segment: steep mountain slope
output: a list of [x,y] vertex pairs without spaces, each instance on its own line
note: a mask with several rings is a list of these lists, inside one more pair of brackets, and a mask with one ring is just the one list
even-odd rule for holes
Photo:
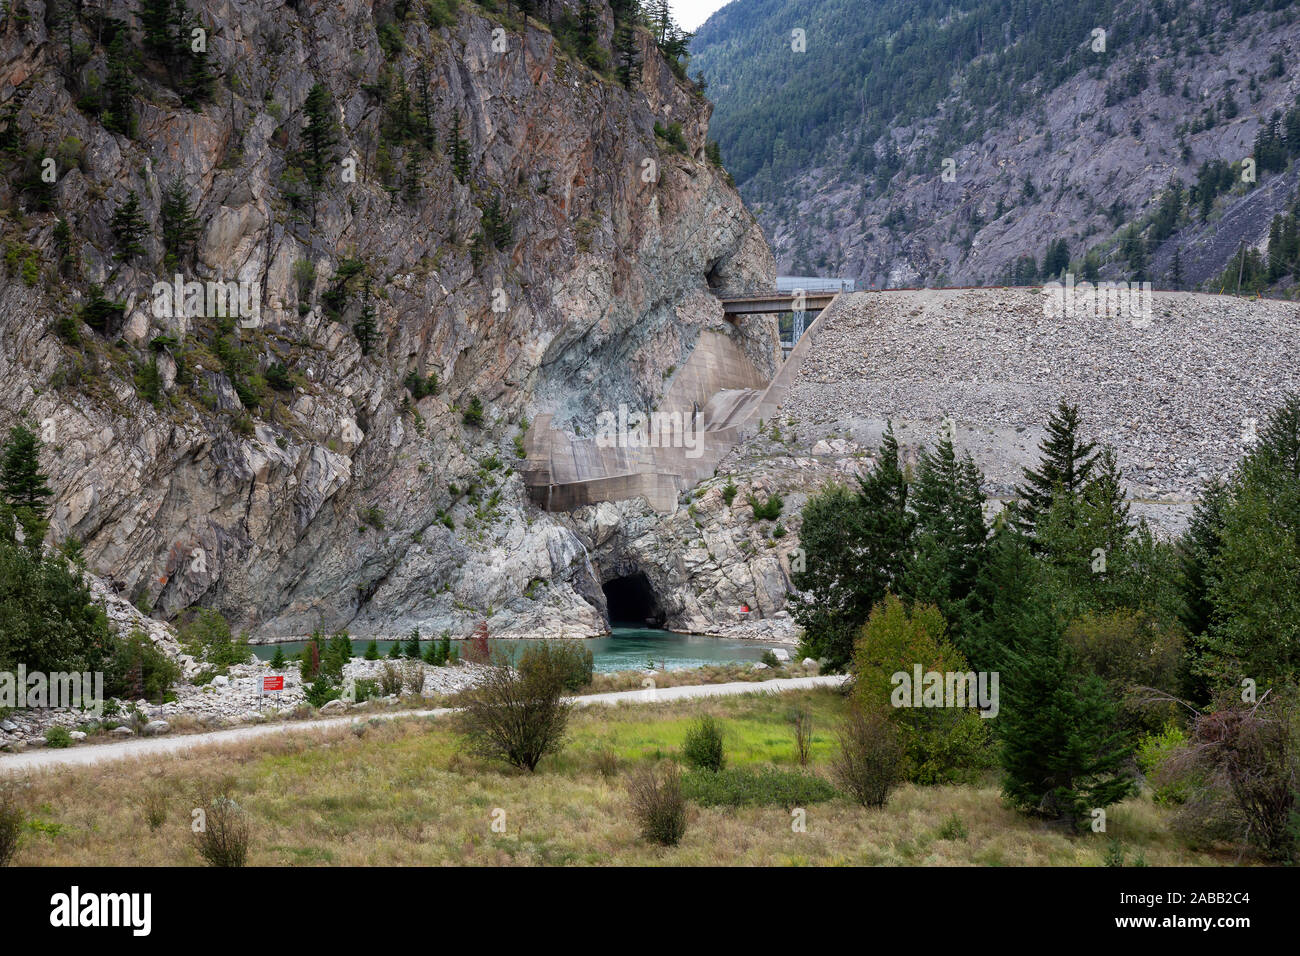
[[[713,128],[729,168],[762,222],[783,271],[850,275],[875,286],[1031,282],[1069,267],[1109,278],[1148,278],[1162,287],[1195,287],[1217,276],[1245,243],[1263,248],[1273,219],[1296,198],[1296,176],[1285,171],[1300,153],[1300,104],[1295,57],[1300,45],[1300,6],[1288,0],[1221,0],[1053,3],[1006,0],[871,0],[736,0],[702,26],[692,44],[693,66],[704,74],[718,110]],[[1184,187],[1172,216],[1153,223],[1159,203],[1174,180]],[[1256,182],[1248,182],[1240,163],[1248,157],[1256,161]],[[1294,274],[1297,250],[1288,246],[1285,272]]]
[[[461,636],[487,616],[495,633],[596,635],[605,629],[600,582],[613,571],[558,519],[529,508],[515,467],[526,420],[547,412],[562,424],[591,421],[597,409],[654,404],[705,328],[727,335],[768,375],[779,356],[771,318],[726,323],[713,291],[767,287],[774,267],[755,220],[703,154],[710,107],[659,56],[645,30],[633,35],[641,68],[629,90],[604,68],[615,25],[609,5],[597,3],[596,55],[584,54],[573,3],[548,6],[550,23],[464,2],[204,0],[187,11],[167,0],[89,5],[14,0],[0,25],[0,121],[7,175],[0,182],[6,264],[0,286],[0,376],[8,385],[0,429],[24,419],[42,432],[55,503],[50,539],[79,538],[90,568],[139,606],[168,619],[196,604],[217,608],[258,639],[346,627],[357,637],[449,629]],[[184,292],[186,316],[154,284],[245,282],[243,306],[230,316],[203,285]]]

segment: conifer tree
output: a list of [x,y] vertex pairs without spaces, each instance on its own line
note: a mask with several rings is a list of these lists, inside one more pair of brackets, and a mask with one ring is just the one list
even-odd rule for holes
[[142,240],[148,234],[148,228],[141,214],[139,200],[136,192],[132,190],[125,201],[115,210],[111,223],[111,231],[119,247],[118,257],[124,261],[131,262],[143,255],[145,251]]
[[318,82],[311,87],[304,103],[305,126],[303,130],[304,158],[303,163],[308,181],[312,188],[314,217],[315,198],[323,186],[333,157],[333,149],[338,141],[338,131],[332,98],[327,87]]
[[173,43],[172,26],[172,0],[141,0],[139,13],[143,35],[143,46],[146,51],[161,58],[165,58],[171,56]]
[[175,270],[189,253],[198,237],[199,229],[193,207],[190,202],[186,185],[181,178],[177,177],[170,181],[163,191],[160,214],[164,252],[164,266],[169,270]]
[[114,36],[107,53],[107,79],[105,84],[108,94],[109,112],[103,117],[104,127],[128,137],[134,137],[136,130],[136,118],[134,100],[136,85],[133,70],[134,58],[126,43],[126,30],[119,30]]
[[1085,442],[1079,437],[1079,407],[1070,405],[1062,398],[1056,411],[1051,414],[1046,427],[1047,436],[1039,445],[1043,458],[1037,470],[1024,469],[1026,484],[1018,488],[1017,518],[1020,528],[1032,537],[1040,519],[1050,508],[1058,492],[1063,493],[1072,502],[1077,500],[1089,479],[1096,460],[1095,442]]
[[407,659],[416,660],[420,659],[421,655],[420,648],[420,633],[418,628],[414,628],[408,636],[405,642],[403,650],[404,655]]
[[826,660],[831,668],[843,668],[852,660],[854,636],[870,615],[871,609],[888,591],[897,591],[904,570],[914,519],[907,509],[908,486],[899,464],[899,449],[891,426],[884,434],[873,473],[859,480],[857,490],[833,485],[810,499],[804,507],[801,545],[807,556],[805,569],[793,572],[792,581],[798,592],[792,603],[792,615],[805,630],[804,645],[807,655]]
[[1291,395],[1275,410],[1257,442],[1234,474],[1221,506],[1221,525],[1217,533],[1217,545],[1206,574],[1209,617],[1207,632],[1194,640],[1201,675],[1210,683],[1236,688],[1243,677],[1250,677],[1260,684],[1300,680],[1300,395]]
[[22,526],[24,539],[28,546],[38,551],[45,535],[48,500],[53,494],[47,483],[47,476],[40,470],[39,455],[41,443],[37,435],[21,424],[10,429],[9,437],[0,453],[0,494],[5,512]]
[[1010,801],[1026,811],[1068,821],[1080,829],[1091,821],[1091,811],[1121,801],[1134,787],[1125,765],[1133,753],[1132,743],[1119,727],[1119,709],[1102,680],[1093,674],[1080,675],[1072,665],[1061,638],[1061,625],[1048,610],[1039,610],[1030,614],[1013,647],[1007,649],[1001,674],[1000,713],[996,722],[1001,741],[1001,763],[1004,774],[1003,791]]
[[366,661],[375,661],[380,659],[380,652],[377,640],[373,639],[368,643],[363,656]]
[[469,175],[470,165],[468,142],[461,136],[461,124],[459,114],[454,114],[449,140],[450,157],[453,173],[460,183],[465,184]]
[[353,328],[363,355],[368,355],[373,347],[376,335],[376,324],[375,311],[370,292],[370,284],[367,278],[363,290],[363,300],[361,314]]
[[403,642],[399,640],[395,640],[391,646],[387,656],[388,660],[400,660],[402,657]]
[[286,665],[286,660],[282,646],[277,644],[272,658],[269,663],[270,667],[274,669],[283,669]]
[[951,438],[944,436],[933,450],[923,451],[916,476],[910,490],[911,506],[916,518],[912,555],[908,557],[904,591],[913,601],[936,604],[955,631],[959,633],[964,615],[960,607],[973,587],[984,556],[988,534],[983,515],[982,476],[969,454],[958,460]]

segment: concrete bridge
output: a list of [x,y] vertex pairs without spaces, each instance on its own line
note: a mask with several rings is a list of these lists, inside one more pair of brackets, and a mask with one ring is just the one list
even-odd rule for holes
[[773,314],[789,312],[806,312],[818,313],[828,306],[837,293],[807,292],[800,297],[789,293],[771,293],[721,298],[724,312],[729,319],[742,315],[755,314]]

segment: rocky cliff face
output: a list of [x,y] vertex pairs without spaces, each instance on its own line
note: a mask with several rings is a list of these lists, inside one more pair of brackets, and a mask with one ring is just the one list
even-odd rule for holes
[[[710,107],[670,71],[643,32],[641,76],[630,91],[566,51],[565,5],[553,5],[554,26],[455,4],[196,2],[217,81],[212,99],[190,110],[176,93],[173,70],[147,55],[135,70],[135,137],[112,131],[112,113],[85,104],[114,74],[114,43],[139,49],[144,41],[135,4],[107,3],[105,20],[28,1],[13,5],[0,33],[0,94],[21,145],[8,154],[6,265],[0,302],[0,375],[9,386],[0,425],[38,424],[47,443],[42,461],[57,495],[50,536],[79,538],[91,569],[155,618],[173,618],[195,604],[216,608],[259,640],[345,627],[356,637],[398,635],[410,629],[466,635],[484,617],[496,635],[590,636],[605,630],[602,580],[617,573],[615,553],[591,553],[616,535],[578,535],[574,520],[532,509],[522,491],[516,439],[538,413],[577,431],[620,402],[647,409],[657,401],[705,328],[726,333],[769,375],[778,359],[771,318],[727,324],[713,292],[765,288],[773,277],[772,257],[751,215],[703,154]],[[258,308],[237,318],[161,315],[153,285],[179,273],[185,282],[251,282]],[[311,189],[305,108],[319,82],[339,123],[319,188]],[[198,231],[172,268],[162,263],[175,234],[161,210],[175,182],[194,208]],[[113,219],[135,193],[147,231],[133,259]],[[21,177],[53,157],[54,184]],[[376,329],[367,355],[355,328],[372,314]],[[681,124],[684,151],[655,134]],[[602,2],[600,33],[607,44],[613,20]],[[453,165],[459,146],[468,162],[460,177]]]

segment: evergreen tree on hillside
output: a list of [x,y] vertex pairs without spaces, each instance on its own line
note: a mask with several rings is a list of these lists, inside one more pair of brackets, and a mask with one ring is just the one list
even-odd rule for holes
[[180,177],[172,179],[163,191],[160,214],[164,252],[164,267],[169,270],[176,270],[189,253],[198,237],[199,228],[193,207],[190,202],[186,185]]
[[303,164],[308,182],[312,188],[314,218],[316,196],[323,187],[333,159],[333,150],[338,141],[338,128],[333,101],[328,89],[324,84],[317,82],[310,88],[303,107],[305,125],[302,132],[303,144]]
[[368,355],[373,347],[377,333],[376,314],[371,295],[369,278],[363,286],[363,300],[361,314],[353,328],[363,355]]
[[140,204],[136,192],[132,190],[125,201],[115,210],[111,222],[111,230],[119,248],[118,257],[124,261],[130,262],[144,254],[143,238],[148,234],[148,228],[140,211]]
[[1000,514],[994,525],[994,530],[986,549],[986,554],[967,602],[968,624],[963,634],[954,635],[954,642],[976,670],[997,671],[1006,664],[1005,651],[1008,646],[1016,646],[1034,625],[1033,619],[1045,589],[1041,565],[1033,553],[1028,539]]
[[802,512],[801,544],[808,557],[805,570],[793,572],[792,581],[798,592],[792,603],[792,615],[805,628],[804,647],[808,656],[826,660],[831,668],[842,669],[852,660],[854,635],[869,617],[872,608],[888,591],[897,591],[904,569],[915,519],[907,508],[908,486],[899,464],[899,449],[891,427],[884,434],[874,470],[866,478],[859,478],[857,490],[834,485],[809,499]]
[[910,489],[910,503],[916,519],[912,554],[908,557],[904,588],[908,597],[917,602],[936,604],[956,632],[960,631],[964,615],[961,606],[973,587],[984,556],[988,534],[983,515],[982,476],[969,454],[958,460],[951,438],[943,437],[933,451],[922,452],[916,477]]
[[173,45],[172,14],[173,0],[141,0],[139,13],[143,35],[143,46],[146,51],[159,57],[166,57],[171,54]]
[[1300,396],[1293,395],[1273,412],[1254,449],[1239,466],[1222,501],[1217,503],[1221,523],[1217,530],[1217,550],[1212,550],[1205,573],[1209,623],[1205,634],[1193,639],[1201,675],[1210,683],[1236,688],[1243,677],[1253,678],[1260,687],[1300,679]]
[[0,455],[0,494],[3,500],[3,524],[7,526],[14,520],[23,528],[24,541],[38,553],[45,534],[49,498],[54,494],[47,484],[47,476],[40,470],[39,457],[41,443],[37,435],[21,424],[12,428]]
[[1079,437],[1079,407],[1070,405],[1062,398],[1056,411],[1051,414],[1046,427],[1047,437],[1038,445],[1043,457],[1037,470],[1024,469],[1025,484],[1018,488],[1017,520],[1021,529],[1032,537],[1039,521],[1051,506],[1058,491],[1075,502],[1086,486],[1096,461],[1095,442],[1085,442]]
[[136,87],[134,72],[134,53],[127,47],[126,30],[119,30],[114,36],[107,52],[107,78],[104,84],[108,95],[108,112],[101,117],[106,129],[130,137],[135,137],[137,123],[134,102]]
[[449,152],[453,173],[460,184],[466,184],[470,170],[469,143],[461,134],[461,124],[459,114],[453,114],[452,126],[449,137]]
[[417,660],[421,658],[420,645],[421,636],[418,628],[414,628],[404,643],[403,652],[404,656],[408,659]]

